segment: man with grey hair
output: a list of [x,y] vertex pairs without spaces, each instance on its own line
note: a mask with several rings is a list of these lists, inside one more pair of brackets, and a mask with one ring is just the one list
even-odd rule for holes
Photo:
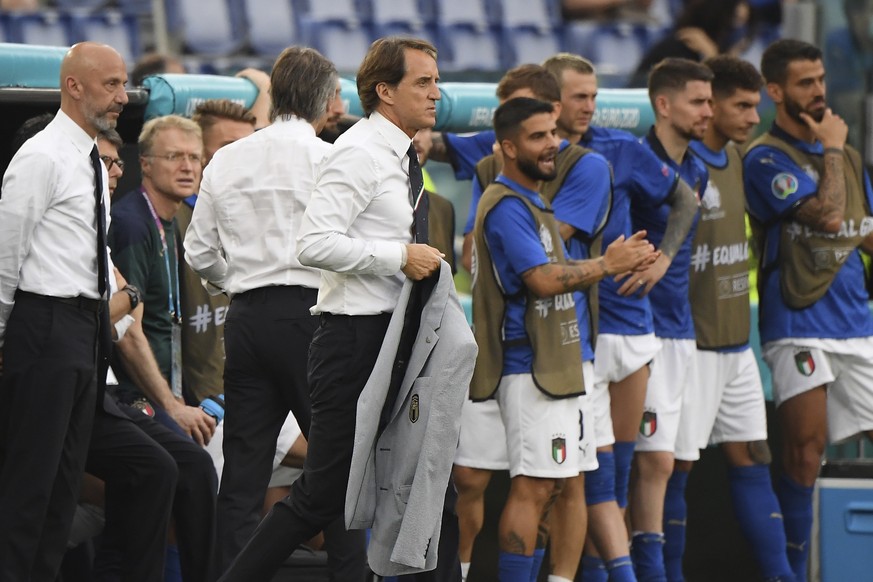
[[[306,436],[310,426],[310,396],[306,373],[308,349],[318,321],[309,311],[316,302],[320,277],[319,270],[301,265],[296,258],[296,235],[315,183],[317,165],[332,146],[316,137],[326,122],[338,79],[334,65],[312,48],[290,47],[279,56],[271,73],[272,124],[260,131],[219,149],[206,169],[195,211],[185,237],[186,260],[199,275],[232,298],[225,326],[225,376],[224,463],[217,512],[220,568],[227,569],[256,528],[271,473],[277,437],[290,409]],[[335,580],[363,580],[365,569],[363,532],[346,532],[341,525],[327,532],[328,551]]]

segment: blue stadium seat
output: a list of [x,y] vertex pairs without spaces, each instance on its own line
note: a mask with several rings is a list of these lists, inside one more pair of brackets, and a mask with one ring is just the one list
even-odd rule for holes
[[44,10],[39,12],[27,13],[16,12],[8,14],[9,33],[10,41],[19,43],[50,46],[68,46],[72,44],[69,20],[65,15],[53,10]]
[[597,67],[598,73],[620,76],[629,76],[635,70],[646,50],[648,33],[644,25],[633,25],[625,23],[610,23],[597,26],[590,39],[590,44],[586,53],[581,53],[594,62]]
[[305,23],[306,36],[309,40],[309,45],[314,47],[326,57],[330,59],[341,73],[356,73],[373,39],[368,26],[364,25],[353,25],[336,22]]
[[501,41],[500,33],[490,28],[482,30],[474,25],[457,25],[440,28],[440,49],[448,49],[440,54],[440,68],[449,71],[496,71],[504,67],[500,57]]
[[178,24],[186,50],[190,52],[215,56],[226,55],[234,52],[242,46],[244,41],[243,31],[239,24],[240,19],[232,18],[231,0],[175,0],[179,19]]
[[307,0],[297,0],[297,9],[302,19],[315,23],[337,22],[351,26],[355,26],[370,19],[368,7],[364,5],[363,0]]
[[106,6],[109,2],[109,0],[54,0],[54,4],[61,10],[91,9],[100,8]]
[[439,25],[443,27],[452,27],[458,25],[463,25],[476,28],[481,31],[485,31],[492,25],[500,24],[495,20],[488,17],[494,12],[489,10],[485,0],[435,0],[436,17]]
[[152,5],[151,0],[115,0],[120,10],[125,14],[131,14],[140,16],[143,15],[151,14],[152,10]]
[[410,0],[399,2],[395,0],[372,0],[371,15],[371,19],[374,26],[379,27],[386,27],[394,25],[403,27],[413,31],[423,28],[425,21],[422,11],[417,2]]
[[80,13],[71,15],[72,42],[76,42],[88,40],[104,43],[116,49],[124,59],[130,69],[142,53],[138,32],[138,23],[134,15],[123,15],[120,11],[106,10],[90,14]]
[[504,69],[527,63],[540,63],[551,56],[564,50],[562,39],[562,30],[558,28],[550,28],[542,31],[526,26],[521,26],[513,28],[505,28],[503,33],[504,43]]
[[560,23],[559,14],[554,13],[551,0],[494,0],[495,4],[500,6],[501,18],[502,25],[507,28],[532,27],[544,33],[549,32]]
[[244,0],[243,6],[249,32],[249,44],[257,54],[275,57],[287,47],[300,42],[296,27],[293,8],[290,0],[275,0],[270,5],[269,10],[265,10],[263,4],[258,0]]

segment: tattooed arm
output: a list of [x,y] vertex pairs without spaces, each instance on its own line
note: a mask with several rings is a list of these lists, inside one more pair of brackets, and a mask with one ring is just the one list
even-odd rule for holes
[[645,238],[646,231],[639,231],[626,240],[622,237],[610,244],[603,256],[594,259],[571,261],[564,265],[550,263],[537,266],[523,273],[522,277],[525,284],[536,296],[544,298],[587,288],[608,276],[634,270],[648,265],[655,261],[659,255]]

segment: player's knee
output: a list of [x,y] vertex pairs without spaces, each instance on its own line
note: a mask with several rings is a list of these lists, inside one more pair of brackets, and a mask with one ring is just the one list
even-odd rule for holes
[[796,442],[784,447],[783,457],[786,471],[798,482],[804,483],[814,480],[820,468],[821,460],[824,449],[824,440],[813,439],[809,439],[803,442]]
[[747,443],[747,447],[750,460],[755,464],[764,465],[769,465],[772,461],[772,453],[766,440],[760,440]]
[[674,461],[672,455],[663,453],[638,452],[635,456],[635,461],[640,480],[645,481],[662,481],[666,482],[672,474],[674,466]]
[[460,466],[456,465],[452,471],[452,478],[459,496],[468,497],[482,497],[490,480],[491,472],[486,470]]

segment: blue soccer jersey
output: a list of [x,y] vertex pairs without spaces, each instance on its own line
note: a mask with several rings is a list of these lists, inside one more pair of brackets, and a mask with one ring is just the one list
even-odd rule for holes
[[[665,275],[652,289],[649,295],[651,301],[655,333],[658,337],[670,339],[695,339],[695,334],[689,301],[689,270],[691,258],[691,245],[696,225],[696,216],[695,222],[679,249]],[[701,189],[708,183],[708,173],[702,161],[690,152],[686,152],[680,166],[671,160],[652,129],[642,143],[652,150],[661,160],[669,165],[695,191],[699,201]],[[657,248],[663,239],[671,207],[666,204],[647,206],[641,204],[631,206],[632,219],[634,230],[645,229],[648,234],[648,238]]]
[[443,139],[447,149],[448,156],[457,180],[463,180],[472,179],[475,175],[475,166],[483,158],[493,153],[493,146],[496,139],[494,130],[487,130],[479,132],[463,134],[443,133]]
[[[867,305],[868,298],[864,283],[864,267],[858,250],[852,253],[838,272],[824,296],[807,308],[795,309],[785,306],[780,287],[780,272],[778,262],[780,232],[782,221],[790,218],[795,209],[807,199],[817,194],[819,177],[813,168],[800,168],[784,153],[772,147],[761,145],[749,151],[744,160],[744,178],[748,211],[758,221],[766,226],[765,265],[773,265],[773,269],[761,269],[759,273],[760,304],[759,323],[762,343],[785,338],[802,338],[843,339],[873,335],[873,321]],[[799,151],[811,155],[823,155],[823,146],[818,142],[811,144],[793,138],[774,124],[771,133]],[[864,186],[868,204],[872,201],[870,179],[864,172]]]
[[[613,192],[612,209],[603,233],[603,250],[621,235],[632,235],[631,206],[658,207],[675,191],[679,175],[666,163],[658,158],[651,150],[640,143],[635,136],[625,131],[591,126],[583,137],[580,145],[594,150],[604,156],[613,169]],[[599,289],[599,332],[623,335],[639,335],[653,332],[654,328],[649,298],[636,296],[625,297],[616,293],[621,284],[609,277],[601,281]]]
[[[568,173],[552,204],[556,219],[575,228],[578,232],[565,243],[566,254],[569,259],[582,260],[589,258],[589,248],[590,240],[603,222],[610,208],[610,197],[611,181],[609,164],[604,157],[594,152],[582,157]],[[586,291],[574,292],[582,352],[582,361],[594,360],[594,352],[591,340],[591,325]],[[561,145],[561,151],[570,145],[565,140]]]

